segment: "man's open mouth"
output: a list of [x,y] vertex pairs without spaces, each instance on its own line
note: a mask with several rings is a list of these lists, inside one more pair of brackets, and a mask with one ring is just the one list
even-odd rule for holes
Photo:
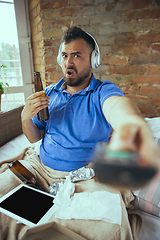
[[74,75],[74,71],[70,69],[68,71],[67,69],[66,76],[70,78],[71,77]]

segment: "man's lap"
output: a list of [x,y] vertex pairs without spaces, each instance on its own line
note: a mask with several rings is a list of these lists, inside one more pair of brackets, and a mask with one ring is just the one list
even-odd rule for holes
[[[70,220],[66,220],[56,219],[53,215],[49,221],[56,221],[85,237],[88,239],[104,239],[104,235],[106,239],[124,239],[128,240],[133,239],[133,235],[128,218],[128,214],[126,210],[126,205],[130,203],[132,197],[129,192],[128,196],[125,195],[128,202],[127,204],[121,197],[122,209],[122,224],[120,227],[119,225],[102,221],[96,221],[90,220],[90,221],[74,219]],[[45,166],[41,161],[35,152],[31,147],[29,150],[24,153],[24,157],[20,162],[25,166],[36,176],[36,180],[47,190],[49,191],[49,187],[51,183],[60,181],[64,180],[68,173],[56,171]],[[10,218],[1,213],[0,214],[0,222],[1,228],[0,232],[1,240],[7,239],[11,239],[13,240],[17,239],[21,239],[28,227],[22,224],[17,223],[16,220]],[[20,184],[21,182],[8,168],[8,164],[10,164],[9,160],[7,164],[6,160],[5,163],[0,165],[0,182],[1,186],[0,191],[0,196],[2,196]],[[97,182],[93,180],[82,181],[75,184],[76,193],[88,191],[91,192],[104,190],[105,191],[116,191],[104,185]],[[141,226],[141,219],[137,217],[137,222],[135,224],[139,223],[139,229]],[[138,233],[135,230],[134,235],[138,237]],[[12,238],[9,237],[12,231]]]

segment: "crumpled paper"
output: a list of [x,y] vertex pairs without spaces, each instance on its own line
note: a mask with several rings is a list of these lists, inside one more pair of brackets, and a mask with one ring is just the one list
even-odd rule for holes
[[97,191],[92,193],[90,192],[76,193],[72,196],[75,190],[75,184],[71,182],[71,177],[72,176],[68,175],[65,182],[58,193],[54,200],[55,209],[56,209],[54,213],[56,218],[65,219],[74,219],[97,220],[101,220],[121,225],[122,212],[121,207],[121,203],[119,194],[112,193],[104,191]]
[[92,179],[95,175],[95,173],[93,169],[91,168],[81,167],[83,168],[80,168],[76,170],[70,172],[69,174],[71,177],[71,181],[74,182],[85,180],[87,180]]

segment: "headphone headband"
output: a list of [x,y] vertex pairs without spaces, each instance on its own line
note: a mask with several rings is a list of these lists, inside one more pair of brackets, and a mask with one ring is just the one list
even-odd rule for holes
[[[91,54],[91,64],[92,68],[96,69],[100,64],[100,50],[98,44],[95,39],[90,33],[86,32],[86,34],[87,34],[94,40],[96,48],[97,48],[97,50],[93,50]],[[62,49],[64,42],[62,42],[59,48],[59,50],[57,58],[57,62],[61,67],[62,65],[62,59],[61,52],[62,54]]]

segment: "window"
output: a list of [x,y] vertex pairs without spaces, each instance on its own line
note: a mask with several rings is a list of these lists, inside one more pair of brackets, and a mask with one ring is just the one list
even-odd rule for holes
[[27,97],[32,94],[33,69],[32,58],[32,54],[30,46],[30,33],[28,17],[28,4],[27,0],[10,0],[2,1],[0,0],[0,23],[1,21],[0,30],[1,33],[0,38],[0,66],[5,65],[0,70],[0,81],[9,83],[9,93],[6,88],[5,93],[6,94],[2,94],[2,111],[6,111],[12,109],[16,107],[24,104]]

